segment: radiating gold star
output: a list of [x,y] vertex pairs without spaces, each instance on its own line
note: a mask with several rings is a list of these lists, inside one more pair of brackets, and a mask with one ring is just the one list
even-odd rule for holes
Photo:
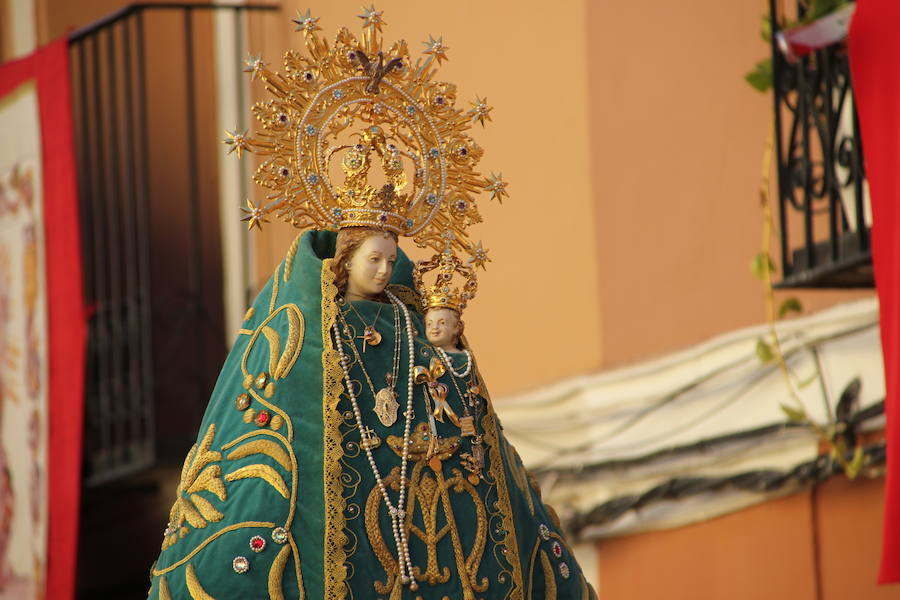
[[248,58],[245,61],[245,68],[242,70],[251,74],[251,80],[254,80],[259,73],[267,64],[261,60],[261,55],[253,56],[248,54]]
[[248,130],[239,133],[237,128],[233,131],[225,131],[228,138],[223,140],[224,143],[230,146],[226,154],[230,154],[236,152],[238,159],[242,158],[243,151],[252,152],[249,145],[249,141],[246,136],[247,136]]
[[310,34],[321,29],[317,24],[320,18],[312,17],[309,9],[307,9],[305,13],[301,13],[298,8],[297,14],[297,18],[292,20],[297,26],[295,31],[303,31],[307,34]]
[[370,8],[363,7],[363,14],[357,16],[364,21],[363,27],[368,27],[380,32],[382,31],[381,27],[387,23],[382,19],[383,11],[376,11],[376,10],[373,4]]
[[477,95],[475,101],[469,103],[474,107],[467,112],[472,122],[480,122],[484,126],[486,121],[484,120],[491,121],[490,112],[494,109],[487,104],[486,99],[481,99]]
[[471,256],[467,263],[475,268],[480,267],[485,270],[485,263],[492,261],[488,256],[488,251],[483,248],[481,240],[479,242],[471,247],[469,251],[470,251]]
[[502,180],[502,174],[495,174],[492,172],[490,178],[485,179],[484,189],[490,191],[492,200],[497,199],[501,204],[504,197],[508,197],[508,193],[506,190],[507,183]]
[[264,211],[259,207],[253,204],[253,203],[249,198],[246,200],[247,208],[241,207],[241,211],[249,215],[241,219],[241,221],[248,221],[248,230],[252,230],[254,226],[261,230],[261,223],[266,223],[270,222],[265,217]]
[[447,60],[446,51],[450,49],[443,44],[442,36],[435,40],[430,34],[428,41],[422,43],[427,47],[423,54],[430,55],[441,65],[443,60]]

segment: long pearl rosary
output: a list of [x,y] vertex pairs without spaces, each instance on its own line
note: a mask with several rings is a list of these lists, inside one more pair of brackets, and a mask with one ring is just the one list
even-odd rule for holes
[[[403,584],[409,584],[411,590],[416,591],[419,587],[413,575],[407,535],[404,525],[407,482],[407,472],[411,425],[414,416],[413,405],[414,379],[414,337],[412,324],[408,309],[392,292],[384,290],[391,303],[402,309],[407,336],[409,356],[407,406],[406,406],[401,464],[399,497],[396,507],[391,501],[379,470],[375,462],[370,445],[365,443],[359,444],[364,448],[371,468],[390,515],[394,539],[398,550],[398,561],[400,578]],[[338,325],[336,322],[333,327],[334,336],[341,359],[341,365],[344,372],[347,393],[350,399],[361,439],[365,430],[361,414],[350,376],[350,360],[345,352]],[[395,331],[395,335],[401,334]]]

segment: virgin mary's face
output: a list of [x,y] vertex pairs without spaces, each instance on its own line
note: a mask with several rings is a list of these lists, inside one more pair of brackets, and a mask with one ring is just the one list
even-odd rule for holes
[[348,297],[371,297],[376,296],[384,290],[390,279],[397,256],[397,246],[392,237],[378,234],[367,237],[349,260],[346,266],[348,274],[347,293]]

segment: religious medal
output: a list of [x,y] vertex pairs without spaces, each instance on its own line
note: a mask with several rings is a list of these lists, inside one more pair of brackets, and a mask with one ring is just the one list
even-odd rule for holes
[[382,424],[387,427],[392,426],[397,420],[399,404],[396,399],[396,392],[390,387],[384,387],[378,391],[375,397],[375,405],[373,409]]
[[363,339],[364,343],[372,346],[376,346],[380,344],[382,337],[380,333],[373,327],[375,326],[366,325],[364,331]]
[[363,427],[361,431],[361,446],[365,449],[375,449],[381,445],[381,440],[377,434],[370,428]]

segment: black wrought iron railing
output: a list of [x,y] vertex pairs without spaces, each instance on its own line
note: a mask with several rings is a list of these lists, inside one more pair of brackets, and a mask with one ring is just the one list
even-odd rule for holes
[[[783,276],[777,287],[872,287],[873,283],[870,242],[871,217],[859,129],[845,44],[839,43],[814,52],[791,63],[779,49],[772,35],[774,109],[779,223]],[[778,32],[776,0],[769,0],[772,32]],[[797,7],[802,16],[803,5]]]
[[[145,3],[130,5],[85,28],[73,32],[69,38],[86,298],[91,310],[87,359],[84,452],[85,482],[90,485],[112,480],[152,465],[161,450],[173,457],[184,455],[224,356],[220,247],[215,163],[222,132],[217,129],[212,42],[216,35],[233,36],[233,67],[238,70],[246,53],[247,21],[250,14],[278,9],[271,5],[219,5],[195,3]],[[224,11],[233,17],[225,28],[211,19],[213,11]],[[240,85],[232,92],[243,100],[245,93]]]

